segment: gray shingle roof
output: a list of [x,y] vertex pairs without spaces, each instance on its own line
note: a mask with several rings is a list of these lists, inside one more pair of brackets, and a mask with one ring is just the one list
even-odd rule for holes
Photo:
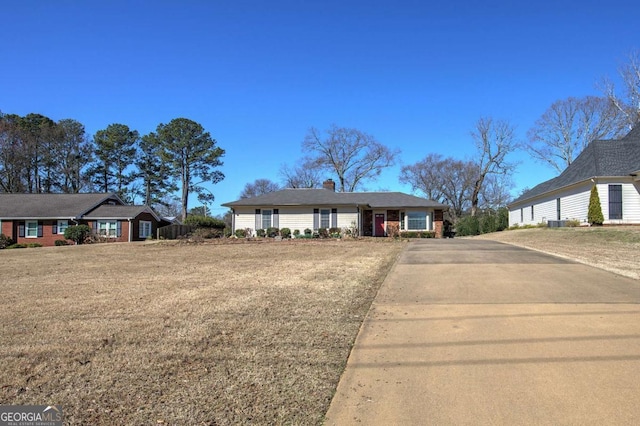
[[329,206],[354,205],[369,206],[373,208],[406,208],[415,207],[448,208],[446,205],[430,200],[399,192],[364,192],[360,193],[350,192],[341,193],[326,189],[285,189],[282,190],[223,204],[228,207],[251,206],[317,206],[324,205]]
[[158,218],[149,207],[142,205],[136,205],[132,206],[128,205],[102,205],[84,216],[84,218],[93,219],[128,219],[137,217],[140,213],[146,212],[150,213]]
[[515,204],[570,185],[598,177],[625,177],[640,170],[640,125],[638,125],[622,139],[614,140],[598,140],[591,142],[571,164],[558,176],[540,184],[525,193],[510,204]]
[[119,203],[123,203],[115,194],[24,194],[0,193],[0,219],[52,219],[77,218],[86,213],[107,200],[112,199]]

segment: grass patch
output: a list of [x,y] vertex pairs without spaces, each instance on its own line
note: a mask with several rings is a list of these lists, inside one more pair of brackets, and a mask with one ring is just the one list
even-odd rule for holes
[[295,241],[264,243],[166,244],[162,243],[110,244],[22,251],[0,251],[2,270],[0,313],[1,341],[0,400],[6,404],[62,404],[68,424],[320,424],[331,400],[356,335],[381,282],[404,244],[396,242],[342,241]]
[[554,228],[523,229],[506,231],[483,235],[475,238],[489,239],[534,249],[573,259],[580,262],[607,270],[636,279],[640,279],[640,264],[637,260],[637,254],[640,249],[640,226],[605,226],[603,227]]

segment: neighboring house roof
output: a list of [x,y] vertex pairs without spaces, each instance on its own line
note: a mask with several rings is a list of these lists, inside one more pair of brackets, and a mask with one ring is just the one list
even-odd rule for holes
[[558,176],[542,183],[523,194],[510,204],[515,204],[580,182],[599,177],[626,177],[637,173],[640,168],[640,125],[637,125],[634,129],[621,139],[613,140],[598,140],[591,142],[569,166]]
[[136,205],[132,206],[128,205],[101,205],[82,217],[86,219],[132,219],[145,212],[152,214],[158,222],[162,219],[154,213],[152,209],[147,206],[141,205]]
[[111,200],[119,204],[123,204],[122,200],[115,194],[88,194],[26,194],[0,193],[0,219],[33,219],[78,218],[105,202]]
[[[91,193],[69,194],[24,194],[0,193],[0,219],[76,219],[89,218],[112,219],[132,219],[144,212],[152,214],[159,222],[160,218],[149,206],[135,206],[125,205],[117,195],[112,193],[103,193],[97,194]],[[115,204],[103,204],[112,200]]]
[[333,206],[346,205],[359,205],[374,208],[387,208],[391,207],[398,208],[426,207],[448,209],[446,205],[430,200],[399,192],[364,192],[360,193],[350,192],[337,192],[327,189],[285,189],[250,198],[242,199],[221,205],[228,207],[255,206],[308,206],[329,205]]

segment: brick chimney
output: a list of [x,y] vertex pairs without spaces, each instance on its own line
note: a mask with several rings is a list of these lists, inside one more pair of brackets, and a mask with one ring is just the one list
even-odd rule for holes
[[323,182],[323,188],[335,192],[335,183],[332,179],[328,179]]

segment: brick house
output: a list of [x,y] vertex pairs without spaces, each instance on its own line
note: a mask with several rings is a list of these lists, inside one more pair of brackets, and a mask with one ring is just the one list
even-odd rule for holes
[[404,231],[433,231],[438,238],[442,238],[443,226],[443,211],[447,209],[446,205],[430,200],[399,192],[335,192],[335,184],[331,179],[323,183],[323,189],[286,189],[228,203],[222,205],[231,208],[233,213],[233,233],[237,229],[251,229],[254,233],[258,229],[265,229],[270,227],[296,229],[302,232],[306,229],[316,230],[322,228],[356,228],[361,236],[386,236],[393,229]]
[[115,194],[22,194],[0,193],[0,232],[20,244],[38,243],[44,246],[54,246],[56,240],[64,240],[64,231],[69,226],[82,224],[90,226],[94,234],[103,236],[110,241],[127,242],[144,240],[150,236],[155,236],[158,227],[167,224],[148,206],[135,206],[127,205]]

